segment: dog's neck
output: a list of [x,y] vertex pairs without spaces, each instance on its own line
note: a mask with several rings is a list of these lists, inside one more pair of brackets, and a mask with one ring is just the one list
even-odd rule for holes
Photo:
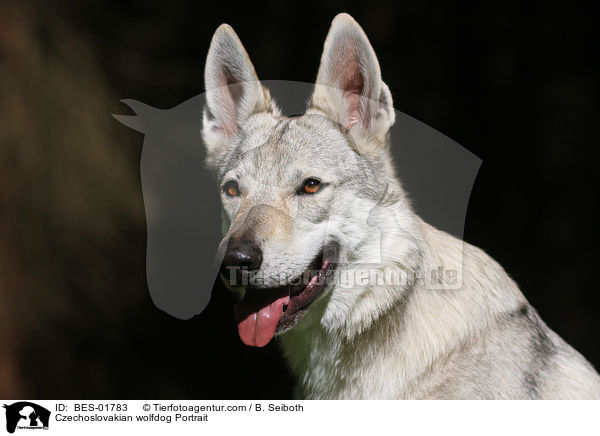
[[[281,347],[293,373],[297,377],[302,395],[307,398],[418,398],[434,387],[423,384],[423,378],[434,384],[443,374],[443,360],[477,333],[472,329],[474,324],[485,329],[498,313],[509,307],[517,307],[526,302],[514,283],[502,287],[510,291],[502,295],[484,294],[481,288],[495,288],[494,280],[507,280],[500,267],[495,264],[488,270],[477,271],[475,275],[462,277],[463,265],[478,264],[483,252],[447,234],[437,230],[416,218],[411,233],[414,237],[412,245],[407,242],[404,232],[391,232],[382,243],[384,259],[379,267],[383,269],[393,263],[418,274],[418,278],[411,283],[381,286],[337,287],[325,298],[317,301],[303,320],[294,329],[281,336]],[[434,282],[436,275],[455,271],[452,282],[436,287]],[[394,251],[386,251],[385,244],[399,244]],[[403,253],[401,258],[394,258],[388,253]],[[386,365],[385,361],[394,361],[395,365]],[[393,369],[393,374],[382,373]]]
[[[360,381],[348,379],[357,373],[355,368],[364,367],[363,356],[376,355],[387,348],[381,338],[398,338],[402,333],[402,326],[398,324],[408,300],[418,288],[424,266],[424,251],[426,247],[420,233],[420,222],[403,203],[375,211],[374,223],[357,250],[345,256],[346,263],[341,263],[336,271],[338,280],[327,296],[315,302],[299,324],[280,338],[282,348],[292,370],[298,379],[303,395],[308,398],[338,398],[352,395],[353,388],[364,390]],[[392,275],[401,271],[404,276]]]

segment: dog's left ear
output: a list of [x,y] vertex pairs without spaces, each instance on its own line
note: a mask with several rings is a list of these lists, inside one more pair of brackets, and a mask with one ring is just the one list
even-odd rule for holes
[[321,112],[351,131],[350,133],[363,138],[383,138],[395,121],[395,117],[391,95],[388,87],[382,80],[378,61],[374,51],[366,35],[360,26],[350,15],[343,13],[336,16],[333,21],[325,43],[314,91],[308,112]]
[[278,116],[279,112],[268,91],[259,81],[252,63],[240,40],[232,28],[226,24],[222,24],[216,31],[211,42],[206,62],[205,71],[206,106],[203,117],[202,135],[207,149],[207,158],[209,165],[218,165],[221,158],[229,153],[232,140],[241,127],[251,115],[262,112],[269,112]]

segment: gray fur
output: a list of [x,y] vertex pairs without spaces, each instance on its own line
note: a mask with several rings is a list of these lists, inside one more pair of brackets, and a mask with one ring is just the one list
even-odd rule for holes
[[[221,26],[213,39],[206,72],[207,92],[218,89],[208,100],[203,129],[209,164],[216,172],[219,184],[236,179],[242,194],[234,199],[223,195],[224,245],[233,233],[250,229],[263,254],[264,288],[276,286],[275,275],[299,276],[329,240],[340,243],[339,269],[353,274],[368,266],[379,272],[401,269],[417,279],[401,283],[333,285],[309,308],[297,325],[280,337],[282,349],[298,381],[298,391],[304,398],[488,399],[600,398],[600,377],[588,362],[542,322],[509,275],[492,259],[481,250],[427,225],[413,212],[393,168],[389,150],[389,130],[395,119],[390,92],[381,79],[377,58],[364,32],[350,16],[342,13],[335,18],[327,39],[311,104],[303,116],[284,118],[256,77],[253,66],[231,28]],[[318,177],[327,186],[314,196],[298,196],[297,189],[308,177]],[[223,88],[223,69],[242,83],[242,92],[235,95]],[[437,271],[456,272],[456,283],[439,287],[433,278]]]

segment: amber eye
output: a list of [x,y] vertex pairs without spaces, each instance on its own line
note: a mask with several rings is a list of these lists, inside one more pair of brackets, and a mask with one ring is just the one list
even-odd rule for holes
[[305,180],[302,188],[302,192],[306,194],[314,194],[319,191],[321,184],[319,180],[311,178]]
[[239,187],[236,181],[228,181],[228,182],[224,184],[222,188],[224,193],[230,197],[234,197],[239,195]]

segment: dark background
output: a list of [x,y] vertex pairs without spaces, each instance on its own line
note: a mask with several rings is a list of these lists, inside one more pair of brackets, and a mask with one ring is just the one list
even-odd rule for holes
[[223,291],[215,288],[210,306],[192,321],[177,321],[153,307],[145,283],[145,225],[139,169],[142,136],[119,125],[109,114],[128,112],[117,100],[130,97],[160,108],[170,108],[202,92],[204,61],[213,32],[222,21],[232,25],[244,43],[261,78],[311,82],[315,77],[324,39],[334,14],[346,10],[364,27],[378,55],[384,80],[390,86],[396,108],[439,130],[484,160],[472,193],[465,228],[465,240],[483,248],[503,265],[550,326],[599,368],[600,300],[597,295],[600,144],[600,76],[598,16],[581,4],[507,1],[481,4],[470,2],[248,2],[238,5],[230,2],[68,1],[18,2],[0,1],[0,396],[18,398],[290,398],[292,381],[274,343],[259,350],[243,347],[237,336],[231,309]]

